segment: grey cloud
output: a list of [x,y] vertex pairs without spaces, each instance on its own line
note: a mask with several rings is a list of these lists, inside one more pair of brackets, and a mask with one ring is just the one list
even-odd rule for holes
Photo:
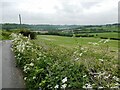
[[[17,8],[17,4],[18,5],[23,2],[24,4],[24,1],[20,0],[22,1],[12,0],[12,2],[10,2],[7,0],[3,3],[2,10],[3,8],[3,14],[2,12],[3,17],[2,18],[3,22],[12,22],[19,23],[18,18],[18,16],[19,12],[22,16],[22,22],[24,23],[39,24],[43,23],[56,24],[100,24],[116,22],[118,21],[117,12],[116,8],[111,9],[110,11],[102,12],[94,14],[95,13],[91,14],[84,14],[84,10],[87,9],[88,9],[94,6],[99,4],[101,2],[79,2],[78,5],[71,4],[67,3],[70,2],[65,0],[65,1],[61,3],[61,9],[60,7],[56,5],[54,8],[55,8],[56,12],[52,14],[45,14],[41,12],[37,13],[30,13],[26,11],[26,12]],[[9,2],[6,2],[7,1]]]
[[101,2],[82,2],[81,4],[84,8],[88,9],[100,3]]
[[19,12],[16,8],[17,3],[13,2],[2,2],[2,21],[4,22],[8,21],[12,22],[10,21],[17,22],[18,21],[18,17],[17,16]]

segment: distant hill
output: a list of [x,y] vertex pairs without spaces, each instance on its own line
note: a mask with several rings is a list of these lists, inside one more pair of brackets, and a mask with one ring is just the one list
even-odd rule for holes
[[23,29],[27,28],[25,29],[36,30],[62,30],[66,29],[64,30],[69,29],[73,29],[81,26],[79,25],[36,25],[22,24],[21,26],[18,24],[4,23],[6,24],[0,24],[2,25],[2,29],[8,30],[13,29],[20,29],[20,27],[25,28]]
[[5,30],[14,30],[12,29],[16,30],[14,29],[20,29],[21,26],[23,29],[36,30],[36,31],[43,30],[48,30],[46,31],[53,30],[73,30],[88,31],[109,31],[107,32],[112,31],[118,31],[118,26],[120,26],[120,24],[118,23],[111,24],[101,25],[48,25],[42,24],[44,25],[40,24],[42,25],[35,25],[23,24],[20,26],[19,24],[11,23],[6,23],[4,24],[0,24],[1,25],[2,25],[2,29]]

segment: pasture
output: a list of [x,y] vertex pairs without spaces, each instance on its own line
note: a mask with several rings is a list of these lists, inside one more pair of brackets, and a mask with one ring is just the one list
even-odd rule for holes
[[105,32],[103,33],[93,33],[93,35],[97,34],[98,36],[96,37],[101,37],[114,38],[118,38],[118,33],[114,32]]
[[[47,43],[55,44],[56,45],[63,46],[68,48],[72,48],[78,45],[80,45],[89,46],[90,42],[95,43],[97,43],[101,40],[103,39],[91,37],[78,37],[80,38],[74,37],[68,37],[60,36],[46,35],[38,35],[37,38],[36,42],[42,42],[40,41]],[[118,40],[108,40],[110,41],[105,44],[107,45],[112,49],[116,49],[114,50],[118,49]],[[104,36],[105,36],[105,34],[101,34]],[[110,38],[110,35],[109,36]]]

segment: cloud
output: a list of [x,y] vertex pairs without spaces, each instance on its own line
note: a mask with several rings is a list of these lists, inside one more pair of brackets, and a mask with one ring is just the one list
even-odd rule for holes
[[18,14],[20,13],[22,16],[22,22],[24,23],[39,24],[43,23],[56,24],[98,24],[113,23],[118,21],[118,0],[34,0],[36,1],[30,0],[5,0],[3,1],[2,2],[2,9],[3,11],[2,16],[3,14],[2,20],[4,23],[7,22],[13,22],[17,23],[18,21]]

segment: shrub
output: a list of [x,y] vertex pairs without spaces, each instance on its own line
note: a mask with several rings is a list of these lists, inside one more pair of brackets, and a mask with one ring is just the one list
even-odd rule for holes
[[109,38],[112,40],[120,40],[120,38]]
[[[29,88],[29,90],[33,90],[37,88],[41,88],[44,90],[48,90],[48,89],[52,90],[59,89],[64,89],[68,88],[69,89],[94,88],[118,88],[119,86],[119,78],[117,69],[118,65],[117,60],[111,55],[112,56],[108,56],[105,54],[109,52],[103,51],[108,47],[102,46],[103,49],[98,52],[95,51],[99,49],[96,46],[90,48],[90,49],[79,46],[73,49],[75,50],[71,51],[62,47],[49,45],[49,44],[44,46],[38,45],[36,44],[28,38],[21,35],[12,34],[13,39],[14,38],[12,47],[17,61],[18,66],[23,70],[24,75],[24,79],[26,82],[27,88]],[[102,43],[105,43],[109,41],[103,40],[99,42],[98,42],[97,46],[98,45]],[[96,44],[93,43],[93,45],[97,45]]]
[[4,30],[2,32],[2,37],[3,41],[5,39],[10,39],[10,37],[11,33]]
[[99,37],[102,39],[109,39],[106,37]]
[[30,39],[35,39],[36,37],[36,33],[35,32],[31,32],[28,30],[23,30],[19,32],[25,36],[30,37]]
[[90,37],[94,37],[94,35],[87,35]]

